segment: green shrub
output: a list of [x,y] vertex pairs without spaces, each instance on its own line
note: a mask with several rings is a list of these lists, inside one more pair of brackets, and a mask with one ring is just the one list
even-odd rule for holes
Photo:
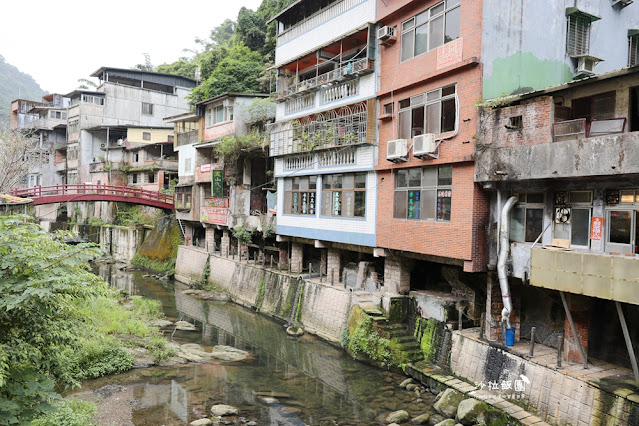
[[154,359],[156,363],[161,363],[176,355],[177,355],[177,351],[174,347],[170,345],[166,339],[159,335],[151,337],[147,345],[147,349],[154,355]]
[[38,418],[31,423],[32,426],[79,426],[92,425],[91,420],[96,410],[95,404],[89,402],[76,399],[64,399],[55,405],[55,411]]
[[133,364],[133,356],[119,346],[119,343],[110,339],[103,341],[92,340],[86,341],[82,348],[80,355],[75,364],[78,380],[83,380],[101,377],[106,375],[119,373],[131,369]]

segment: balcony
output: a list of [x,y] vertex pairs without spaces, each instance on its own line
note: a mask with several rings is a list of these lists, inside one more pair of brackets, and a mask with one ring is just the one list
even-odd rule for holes
[[530,285],[626,303],[639,304],[639,257],[599,254],[571,251],[553,251],[534,247],[531,251],[531,268]]
[[371,143],[374,136],[374,128],[371,136],[367,130],[369,120],[374,123],[374,99],[365,103],[360,103],[347,107],[315,114],[312,120],[308,116],[301,119],[275,123],[270,128],[270,155],[275,156],[302,153],[352,145]]
[[198,131],[196,130],[195,130],[183,133],[177,133],[177,139],[176,146],[180,146],[194,144],[198,142]]
[[485,149],[477,151],[476,182],[498,181],[522,181],[552,178],[556,179],[565,178],[571,179],[578,178],[607,177],[620,175],[639,174],[639,131],[630,133],[610,134],[585,138],[580,137],[561,141],[530,145],[492,148],[488,144]]
[[66,161],[60,161],[55,164],[55,168],[56,172],[64,172],[66,169]]
[[273,95],[279,101],[285,100],[292,97],[296,97],[323,87],[334,84],[359,75],[365,75],[374,71],[374,60],[367,58],[363,58],[354,61],[348,62],[337,68],[328,72],[292,85],[283,87]]

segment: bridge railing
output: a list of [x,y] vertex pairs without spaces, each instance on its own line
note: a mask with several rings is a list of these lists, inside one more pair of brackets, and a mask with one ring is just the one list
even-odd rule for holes
[[11,190],[9,194],[20,197],[37,198],[50,196],[71,195],[100,194],[142,199],[157,201],[169,204],[174,204],[174,196],[171,194],[167,194],[135,187],[106,185],[100,184],[59,184],[61,185],[44,186],[16,189]]

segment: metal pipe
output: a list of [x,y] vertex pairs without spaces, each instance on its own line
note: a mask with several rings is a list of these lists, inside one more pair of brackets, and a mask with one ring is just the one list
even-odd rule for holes
[[582,347],[580,339],[570,311],[563,291],[559,291],[560,295],[571,329],[574,339],[575,337],[575,342],[579,350],[581,360],[583,364],[583,368],[586,369],[588,368],[587,361],[583,347]]
[[502,311],[502,322],[506,322],[507,328],[511,328],[510,317],[512,310],[512,302],[510,296],[510,292],[507,274],[506,271],[506,264],[508,259],[510,246],[509,241],[509,223],[510,225],[509,214],[511,209],[518,201],[516,197],[513,196],[508,199],[501,212],[500,233],[500,248],[497,267],[499,281],[504,307]]
[[635,379],[635,381],[639,381],[639,371],[636,358],[630,337],[622,308],[620,302],[616,301],[616,306],[624,337],[630,359]]
[[536,327],[532,327],[531,330],[531,336],[530,343],[529,356],[532,357],[533,357],[534,353],[535,335]]

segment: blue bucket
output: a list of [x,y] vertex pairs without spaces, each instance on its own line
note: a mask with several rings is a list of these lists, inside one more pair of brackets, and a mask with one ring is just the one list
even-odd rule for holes
[[515,329],[514,327],[512,328],[506,328],[505,331],[505,338],[506,346],[514,346],[515,342]]

